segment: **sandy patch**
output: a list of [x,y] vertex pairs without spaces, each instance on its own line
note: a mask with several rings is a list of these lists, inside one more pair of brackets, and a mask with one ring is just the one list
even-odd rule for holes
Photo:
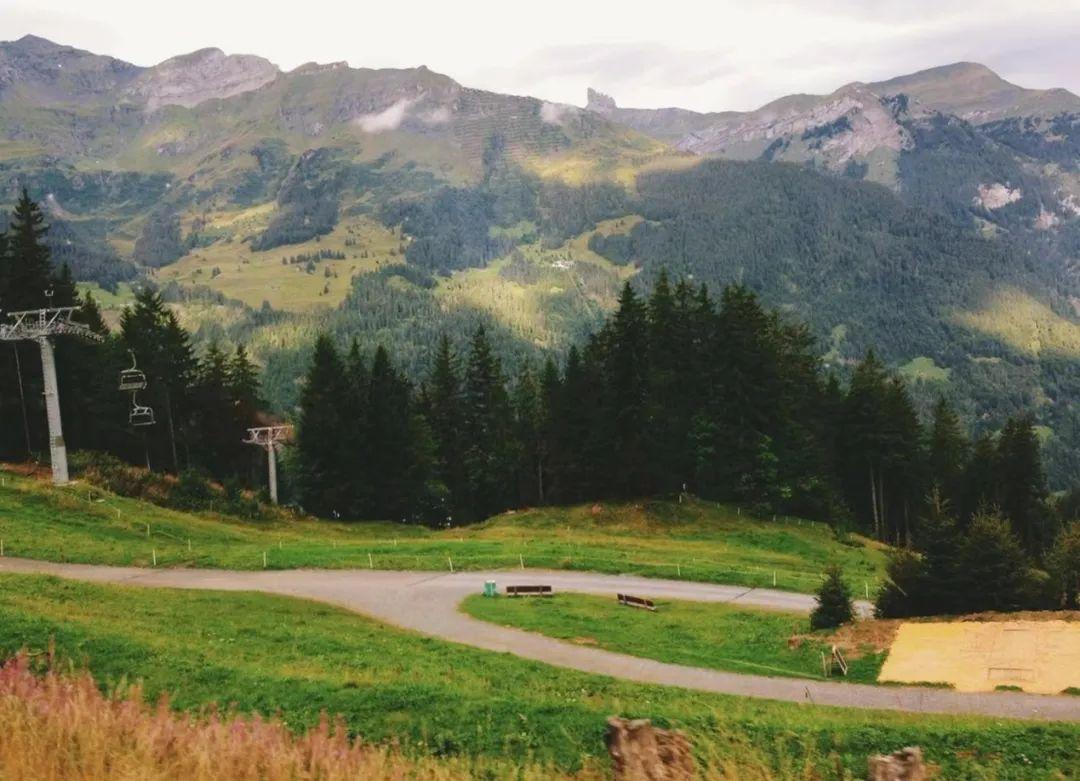
[[909,683],[930,682],[951,684],[959,691],[991,691],[1000,687],[1016,687],[1028,692],[1056,694],[1070,687],[1080,687],[1080,624],[1074,621],[967,621],[944,623],[908,622],[899,627],[889,655],[879,675],[879,681]]

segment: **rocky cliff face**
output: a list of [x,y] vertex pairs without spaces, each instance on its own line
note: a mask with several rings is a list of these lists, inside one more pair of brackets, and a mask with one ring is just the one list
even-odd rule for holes
[[278,68],[267,60],[253,55],[227,55],[219,49],[208,48],[188,54],[172,58],[142,72],[126,91],[127,95],[145,103],[146,110],[154,111],[163,106],[170,105],[192,107],[207,100],[226,98],[257,89],[274,80],[279,74]]

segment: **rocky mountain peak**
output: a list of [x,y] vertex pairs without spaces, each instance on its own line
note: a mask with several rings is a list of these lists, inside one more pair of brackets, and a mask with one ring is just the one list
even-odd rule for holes
[[58,44],[38,36],[26,35],[15,41],[0,42],[0,95],[17,89],[43,103],[68,102],[81,102],[95,99],[127,83],[142,71],[139,67],[108,56],[97,55],[74,47]]
[[192,107],[206,100],[226,98],[256,89],[274,80],[280,72],[277,66],[265,59],[254,55],[228,55],[218,48],[205,48],[191,53],[171,58],[147,70],[130,88],[129,94],[145,101],[147,110],[152,111],[166,105]]
[[591,88],[587,88],[587,101],[586,108],[590,110],[601,112],[608,110],[613,110],[617,109],[616,101],[610,96]]

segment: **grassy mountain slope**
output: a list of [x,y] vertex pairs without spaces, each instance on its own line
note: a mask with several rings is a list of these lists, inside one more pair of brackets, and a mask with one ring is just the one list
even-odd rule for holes
[[456,570],[517,568],[523,560],[528,567],[584,570],[752,585],[773,585],[793,591],[813,591],[827,563],[841,562],[854,589],[875,589],[883,574],[884,556],[881,546],[858,538],[840,541],[826,524],[794,519],[764,520],[725,506],[704,502],[550,508],[507,514],[470,527],[440,531],[392,523],[334,523],[286,516],[275,520],[248,521],[218,513],[193,513],[167,509],[83,484],[59,489],[39,480],[0,470],[0,534],[7,555],[55,561],[150,566],[156,557],[157,565],[259,569],[265,565],[275,569],[302,567],[446,570],[450,557]]

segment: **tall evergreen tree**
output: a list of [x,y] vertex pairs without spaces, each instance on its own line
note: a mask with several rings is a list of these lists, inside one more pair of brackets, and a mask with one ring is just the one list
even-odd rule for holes
[[955,510],[963,503],[964,474],[970,447],[957,415],[946,399],[942,396],[934,407],[929,437],[927,465],[930,477],[945,502]]
[[1049,518],[1044,504],[1047,494],[1039,442],[1034,430],[1034,424],[1030,415],[1009,418],[1004,427],[998,443],[995,482],[997,504],[1030,555],[1039,556],[1051,540],[1053,535],[1049,527]]
[[167,460],[174,472],[180,469],[180,446],[185,443],[186,426],[185,419],[190,412],[190,395],[196,373],[197,364],[189,336],[155,290],[147,288],[138,292],[133,306],[125,308],[121,316],[121,338],[126,348],[134,354],[139,368],[147,375],[149,386],[143,397],[149,399],[163,425],[155,426],[154,437],[167,452]]
[[961,612],[1011,611],[1029,607],[1031,598],[1029,564],[1019,541],[1011,530],[1009,522],[999,514],[992,512],[981,512],[974,517],[959,548],[957,558],[961,581],[959,592],[960,608]]
[[435,447],[435,475],[450,493],[450,517],[462,516],[467,512],[466,505],[468,493],[466,470],[464,461],[463,418],[463,405],[461,381],[457,360],[447,336],[442,334],[426,388],[427,415]]
[[387,351],[381,345],[376,351],[371,367],[367,406],[368,420],[367,431],[368,435],[367,446],[370,452],[368,481],[371,501],[367,517],[406,521],[410,519],[422,489],[428,464],[427,454],[422,452],[408,384],[392,366]]
[[627,282],[620,295],[617,309],[608,328],[605,366],[604,423],[609,452],[604,471],[614,494],[623,498],[650,492],[652,488],[646,437],[649,377],[648,326],[645,305]]
[[0,290],[6,290],[5,300],[0,300],[0,307],[6,312],[39,308],[47,305],[46,291],[52,287],[53,271],[50,262],[50,252],[43,239],[48,230],[40,206],[29,197],[28,192],[24,187],[13,211],[11,225],[7,235],[7,246],[6,281],[0,285]]
[[543,489],[542,472],[544,465],[544,447],[542,435],[543,413],[541,391],[531,367],[527,363],[522,369],[513,390],[511,401],[514,419],[514,437],[517,448],[517,504],[526,506],[543,502]]
[[348,431],[348,422],[343,416],[342,403],[349,391],[344,378],[344,368],[339,354],[328,336],[321,334],[316,339],[314,351],[301,394],[296,443],[297,459],[297,486],[301,502],[308,511],[326,517],[339,517],[348,511],[350,503],[351,467],[344,457],[342,433]]
[[463,460],[466,470],[466,496],[462,504],[464,520],[477,520],[508,508],[512,502],[514,466],[512,443],[512,415],[499,360],[494,354],[483,326],[476,331],[471,342],[463,386],[462,403]]

